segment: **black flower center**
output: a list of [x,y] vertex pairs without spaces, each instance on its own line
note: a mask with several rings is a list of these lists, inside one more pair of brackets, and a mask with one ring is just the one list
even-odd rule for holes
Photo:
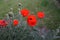
[[32,20],[32,18],[29,19]]

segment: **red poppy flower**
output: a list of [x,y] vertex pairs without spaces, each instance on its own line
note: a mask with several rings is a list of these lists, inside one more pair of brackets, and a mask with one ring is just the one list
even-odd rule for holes
[[44,18],[45,16],[44,12],[38,12],[37,14],[38,18]]
[[2,26],[7,26],[8,23],[7,22],[3,20],[2,22]]
[[13,25],[16,26],[20,23],[19,22],[16,18],[14,21],[13,19]]
[[1,25],[2,21],[3,20],[0,20],[0,27],[2,24]]
[[33,27],[35,26],[37,22],[36,17],[35,15],[29,15],[27,19],[28,26],[29,24],[32,28]]
[[0,26],[5,27],[6,27],[8,23],[4,20],[0,20]]
[[23,9],[20,11],[23,17],[29,16],[28,15],[30,11],[27,9]]

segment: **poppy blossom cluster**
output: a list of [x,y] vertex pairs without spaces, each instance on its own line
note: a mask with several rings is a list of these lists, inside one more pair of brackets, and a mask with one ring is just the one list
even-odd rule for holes
[[[29,26],[33,27],[37,24],[37,20],[35,15],[29,15],[30,11],[29,10],[25,8],[26,9],[23,9],[19,11],[23,17],[27,17],[27,21],[28,25],[31,25]],[[37,13],[37,17],[40,18],[44,18],[45,16],[44,12],[40,12],[42,11],[38,12]],[[0,26],[7,26],[7,22],[3,20],[0,20]],[[19,20],[15,19],[13,21],[13,26],[17,26],[19,24]]]
[[[23,17],[29,16],[27,17],[27,21],[28,25],[32,26],[32,27],[36,25],[37,21],[36,16],[34,15],[29,15],[30,11],[25,8],[25,9],[20,10],[21,13]],[[38,12],[37,13],[37,17],[40,18],[44,18],[45,16],[44,12],[40,12],[42,11]]]

